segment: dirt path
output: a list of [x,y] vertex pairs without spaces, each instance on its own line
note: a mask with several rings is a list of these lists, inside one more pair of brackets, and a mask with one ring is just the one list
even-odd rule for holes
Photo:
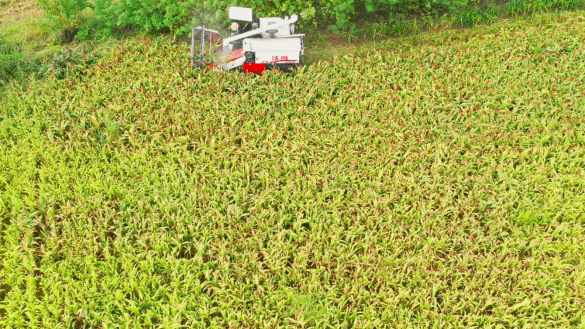
[[43,11],[39,8],[37,3],[33,0],[24,0],[2,6],[0,8],[0,25],[17,22],[21,20],[26,17],[29,18],[36,18],[41,16]]

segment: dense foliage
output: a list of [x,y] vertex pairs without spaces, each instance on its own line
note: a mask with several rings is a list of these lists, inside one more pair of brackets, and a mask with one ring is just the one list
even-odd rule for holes
[[[107,36],[118,30],[137,29],[149,32],[169,30],[179,34],[188,32],[190,27],[202,21],[220,27],[227,19],[228,6],[234,5],[252,7],[259,16],[281,16],[293,13],[302,14],[301,26],[315,26],[318,21],[323,29],[329,21],[330,27],[346,29],[368,14],[393,22],[414,15],[438,15],[448,13],[459,15],[463,21],[473,17],[481,17],[484,12],[492,16],[494,11],[502,1],[494,0],[310,0],[244,0],[240,1],[224,0],[138,0],[37,0],[57,29],[69,30],[79,38]],[[572,9],[580,7],[584,0],[507,0],[505,10],[507,14],[524,14],[555,9]]]
[[3,43],[0,37],[0,95],[6,86],[12,82],[24,83],[32,76],[42,77],[50,75],[58,79],[60,79],[70,74],[78,74],[95,61],[94,56],[86,55],[68,48],[64,48],[51,56],[46,56],[45,58],[33,57],[35,58],[27,57],[21,49],[20,45],[7,42]]
[[541,21],[427,35],[383,43],[357,54],[302,68],[291,74],[267,73],[261,76],[190,70],[187,61],[188,49],[165,41],[139,41],[124,44],[115,53],[75,76],[35,83],[20,91],[13,86],[3,98],[0,125],[0,327],[91,328],[135,327],[262,328],[285,326],[376,327],[576,327],[585,323],[585,220],[585,19],[581,11],[557,22]]
[[14,79],[22,81],[26,79],[31,73],[39,70],[43,62],[39,59],[27,58],[21,48],[22,48],[20,44],[16,44],[5,40],[0,35],[0,89],[9,81]]

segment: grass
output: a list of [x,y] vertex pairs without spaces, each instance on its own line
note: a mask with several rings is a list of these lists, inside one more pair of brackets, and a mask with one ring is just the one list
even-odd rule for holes
[[539,327],[544,328],[585,327],[585,261],[584,115],[585,105],[585,12],[580,11],[464,30],[429,33],[366,45],[350,55],[306,66],[291,74],[270,72],[261,76],[192,71],[187,62],[188,48],[162,39],[131,40],[89,69],[62,80],[33,81],[29,86],[12,86],[6,91],[0,120],[0,327],[165,327],[236,328],[281,327]]
[[43,61],[43,56],[49,52],[57,50],[58,46],[51,45],[51,32],[44,28],[39,23],[42,19],[42,14],[33,1],[7,1],[0,3],[0,89],[10,81],[25,81],[31,73],[36,72],[41,68]]
[[19,1],[17,0],[0,0],[0,8],[10,5],[16,4]]

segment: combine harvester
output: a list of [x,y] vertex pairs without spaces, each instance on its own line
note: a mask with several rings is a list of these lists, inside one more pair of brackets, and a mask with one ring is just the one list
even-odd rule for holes
[[[209,29],[204,25],[193,28],[191,44],[191,59],[194,66],[204,67],[208,66],[220,70],[228,71],[239,68],[245,72],[260,73],[267,69],[275,68],[285,70],[301,65],[301,59],[304,53],[303,34],[295,34],[295,24],[298,20],[298,16],[293,14],[289,19],[288,15],[284,18],[274,17],[256,18],[250,8],[230,7],[229,12],[229,18],[233,20],[248,22],[243,28],[239,23],[233,22],[230,27],[231,31],[228,37],[224,39],[220,32]],[[196,48],[199,48],[199,53],[196,57]],[[209,49],[206,52],[206,45]]]

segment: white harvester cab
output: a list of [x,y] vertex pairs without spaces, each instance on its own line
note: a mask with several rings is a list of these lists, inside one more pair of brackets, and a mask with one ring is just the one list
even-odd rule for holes
[[[295,34],[295,24],[298,20],[298,15],[283,18],[277,17],[255,18],[251,8],[231,7],[229,11],[229,17],[234,21],[247,22],[242,28],[238,22],[231,22],[229,37],[223,38],[220,32],[206,28],[204,25],[193,28],[192,35],[191,57],[194,65],[201,66],[210,66],[224,70],[239,68],[246,72],[260,73],[266,69],[286,69],[300,65],[304,51],[303,34]],[[221,43],[221,55],[213,52],[213,45]],[[199,55],[195,56],[196,43],[199,43]],[[208,44],[209,50],[205,49]]]

